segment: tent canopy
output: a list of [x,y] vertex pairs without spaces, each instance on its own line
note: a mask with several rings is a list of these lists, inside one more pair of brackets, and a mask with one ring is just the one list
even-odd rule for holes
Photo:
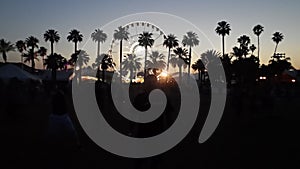
[[0,79],[5,80],[11,79],[13,78],[17,78],[19,80],[25,81],[29,80],[33,80],[40,81],[40,78],[36,77],[36,76],[31,74],[12,64],[7,64],[5,65],[0,67]]

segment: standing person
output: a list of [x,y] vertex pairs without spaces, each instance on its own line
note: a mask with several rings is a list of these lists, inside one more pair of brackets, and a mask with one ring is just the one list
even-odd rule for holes
[[58,90],[54,94],[52,98],[52,112],[49,116],[48,125],[46,133],[46,138],[47,148],[50,156],[50,160],[49,167],[53,168],[67,168],[75,162],[72,160],[72,156],[74,156],[76,151],[80,145],[77,133],[69,116],[68,113],[65,96],[63,92]]

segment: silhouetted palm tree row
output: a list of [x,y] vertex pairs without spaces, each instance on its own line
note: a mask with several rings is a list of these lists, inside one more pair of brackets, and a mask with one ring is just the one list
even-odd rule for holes
[[[89,63],[88,54],[82,50],[78,50],[78,43],[82,42],[83,36],[78,30],[74,29],[70,31],[67,37],[67,40],[74,43],[74,52],[68,62],[61,55],[54,52],[54,43],[59,42],[60,36],[56,30],[50,29],[44,33],[44,39],[46,42],[50,42],[51,54],[47,56],[47,49],[38,45],[39,41],[36,37],[30,36],[24,40],[17,41],[15,46],[10,42],[3,39],[0,40],[0,51],[5,63],[7,60],[7,52],[14,51],[16,46],[17,50],[21,53],[21,62],[23,62],[23,57],[25,58],[24,62],[31,62],[31,65],[33,72],[35,67],[35,61],[40,55],[43,59],[44,65],[54,73],[57,69],[62,69],[66,66],[58,66],[60,65],[68,63],[75,66],[75,62],[78,61],[79,71],[83,65]],[[174,34],[170,34],[164,37],[163,45],[168,49],[167,63],[164,62],[165,56],[161,54],[154,52],[150,55],[150,60],[148,60],[148,49],[152,47],[155,40],[152,38],[153,34],[149,32],[144,32],[139,35],[138,43],[145,48],[144,69],[144,74],[145,76],[147,67],[154,67],[169,70],[169,64],[175,65],[179,67],[179,73],[181,76],[182,66],[186,66],[188,69],[188,74],[190,74],[191,61],[192,57],[192,48],[200,44],[198,35],[194,32],[190,31],[183,36],[182,44],[184,45],[180,48],[177,37]],[[246,58],[250,50],[252,58],[254,57],[253,53],[258,48],[257,56],[259,65],[260,49],[260,34],[264,31],[264,27],[260,25],[253,26],[253,32],[257,37],[257,48],[254,44],[250,44],[250,40],[249,36],[245,35],[240,36],[237,41],[240,45],[234,47],[231,55],[239,59],[243,57]],[[129,33],[125,27],[120,26],[115,31],[113,35],[114,39],[113,41],[118,40],[120,41],[120,77],[122,77],[123,68],[131,73],[130,77],[132,77],[132,73],[141,67],[140,64],[135,63],[135,67],[133,71],[127,65],[133,65],[131,61],[140,62],[140,59],[136,59],[136,56],[131,55],[123,56],[122,45],[123,40],[127,41],[129,38]],[[101,64],[104,64],[104,55],[101,54],[100,44],[105,42],[107,38],[107,34],[102,31],[104,30],[96,29],[91,35],[92,40],[97,43],[97,57],[94,66],[99,69]],[[230,24],[225,21],[219,21],[215,30],[218,35],[222,36],[222,59],[229,56],[225,51],[225,36],[230,34],[231,31]],[[275,50],[273,56],[276,55],[278,44],[282,41],[284,36],[279,32],[274,32],[272,39],[275,43]],[[196,62],[192,67],[194,70],[203,71],[203,64]],[[127,60],[126,62],[127,66],[122,65],[123,57]],[[188,47],[189,51],[187,55],[186,53],[187,49],[183,48]],[[104,65],[103,68],[111,66]],[[111,59],[113,57],[109,54],[108,55]],[[174,64],[176,59],[178,64]],[[201,66],[201,68],[197,67],[196,65]],[[100,55],[101,57],[101,61],[99,61]],[[45,56],[48,58],[45,60]]]
[[[220,23],[219,21],[217,28],[215,29],[216,33],[222,36],[223,53],[223,57],[225,54],[225,48],[224,50],[225,42],[224,37],[230,33],[231,29],[229,24],[225,21],[221,21]],[[263,31],[264,31],[264,27],[259,24],[253,27],[253,32],[257,37],[257,46],[258,52],[257,51],[258,60],[260,57],[260,36]],[[273,35],[272,39],[276,44],[274,54],[275,54],[277,49],[278,43],[282,41],[284,36],[283,35],[283,34],[279,32],[275,32]],[[251,42],[250,41],[247,36],[244,36],[239,39],[240,42],[238,43],[242,42],[243,46],[247,45]],[[247,41],[247,40],[249,40],[248,44]],[[244,41],[246,42],[243,42]],[[253,47],[252,48],[253,50]]]
[[[250,45],[251,41],[248,35],[241,35],[237,40],[238,46],[235,46],[232,48],[233,52],[229,55],[224,52],[221,57],[216,51],[211,51],[209,50],[201,55],[201,58],[196,61],[192,66],[193,69],[198,71],[200,83],[202,79],[201,75],[209,65],[207,64],[213,65],[214,61],[214,58],[219,58],[222,62],[226,75],[227,79],[230,83],[234,74],[236,80],[241,84],[254,84],[260,74],[261,75],[272,77],[282,73],[285,70],[291,68],[290,58],[285,56],[284,54],[277,54],[276,49],[279,42],[283,40],[283,35],[276,31],[273,35],[272,40],[276,43],[275,50],[274,54],[272,55],[268,65],[262,65],[262,68],[259,68],[259,58],[253,55],[255,50],[256,50],[256,46],[254,44]],[[258,38],[263,28],[262,26],[258,25],[253,29]],[[250,58],[248,56],[250,50],[251,52]],[[267,75],[261,72],[268,72]],[[255,29],[260,29],[260,33],[258,30]]]
[[[15,45],[15,46],[10,42],[6,41],[3,39],[0,40],[0,49],[2,53],[3,59],[6,63],[7,59],[7,52],[14,51],[16,46],[17,50],[21,53],[21,62],[31,62],[32,72],[36,71],[35,70],[35,60],[38,60],[38,56],[42,57],[44,67],[45,65],[47,69],[53,70],[52,71],[52,77],[55,81],[56,77],[56,70],[59,69],[65,69],[67,63],[71,63],[71,58],[69,62],[61,55],[54,52],[54,43],[55,43],[59,42],[60,38],[60,36],[56,30],[50,29],[49,29],[43,35],[45,42],[50,42],[51,53],[48,57],[47,55],[47,49],[44,47],[39,47],[39,39],[33,36],[30,36],[23,41],[24,40],[18,40]],[[77,50],[77,44],[82,41],[83,36],[80,32],[80,31],[74,29],[70,31],[68,37],[67,35],[67,40],[70,41],[74,42],[75,46],[75,52],[73,53],[78,53]],[[45,56],[47,56],[47,58],[45,60]],[[22,59],[25,58],[24,60]]]
[[[222,43],[223,55],[221,56],[215,51],[209,50],[202,54],[201,53],[201,58],[196,61],[192,66],[193,70],[198,71],[198,77],[200,81],[203,80],[202,74],[205,73],[207,67],[213,63],[213,58],[219,58],[222,62],[226,75],[228,81],[230,82],[233,75],[235,75],[238,81],[243,84],[244,83],[254,82],[259,74],[264,71],[268,69],[269,75],[271,77],[275,75],[283,72],[283,70],[291,68],[290,58],[285,58],[285,55],[278,54],[276,53],[278,45],[283,39],[284,36],[279,32],[275,32],[272,37],[272,39],[275,43],[275,50],[273,55],[272,55],[268,65],[262,65],[261,69],[259,68],[260,50],[260,43],[259,39],[261,34],[264,30],[264,27],[258,24],[252,29],[254,34],[257,36],[258,47],[251,43],[250,37],[246,35],[242,35],[236,40],[240,45],[232,47],[232,53],[226,55],[225,48],[225,36],[230,34],[231,29],[229,24],[225,20],[217,23],[216,33],[222,36]],[[258,48],[257,56],[258,57],[254,56],[254,51]],[[249,51],[251,51],[250,57],[246,57],[249,55]]]

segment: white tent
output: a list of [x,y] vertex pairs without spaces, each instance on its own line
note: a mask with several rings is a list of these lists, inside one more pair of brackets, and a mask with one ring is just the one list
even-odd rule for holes
[[5,65],[0,67],[0,79],[4,80],[8,80],[13,78],[17,78],[19,80],[24,80],[22,81],[31,80],[35,80],[39,81],[40,79],[34,75],[31,74],[23,70],[17,66],[12,64],[7,64]]

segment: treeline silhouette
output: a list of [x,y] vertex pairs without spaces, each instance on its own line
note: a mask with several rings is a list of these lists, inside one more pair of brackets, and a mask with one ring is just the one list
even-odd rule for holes
[[[138,41],[138,45],[145,48],[144,68],[144,72],[143,76],[147,76],[147,68],[153,68],[166,69],[167,73],[169,70],[169,65],[179,68],[179,75],[181,79],[183,69],[188,69],[188,76],[191,68],[198,73],[198,79],[201,81],[204,77],[208,67],[213,64],[215,59],[221,59],[226,74],[228,85],[234,80],[238,83],[248,83],[249,80],[253,83],[262,76],[269,80],[280,74],[285,70],[293,68],[290,62],[290,57],[286,57],[285,53],[277,53],[278,44],[284,39],[284,35],[280,32],[276,32],[271,36],[275,44],[274,54],[270,54],[270,59],[268,65],[260,64],[260,37],[264,30],[263,26],[259,24],[254,26],[252,30],[253,34],[257,36],[257,46],[252,43],[248,35],[242,35],[237,38],[238,45],[233,47],[231,52],[225,52],[225,37],[230,35],[231,29],[230,24],[225,21],[219,21],[217,25],[215,32],[222,37],[222,54],[216,51],[208,50],[202,54],[200,58],[195,63],[191,64],[192,56],[192,48],[198,45],[200,41],[198,35],[192,30],[183,35],[181,46],[178,39],[175,34],[164,35],[163,45],[168,49],[168,55],[166,58],[163,54],[156,52],[151,53],[148,59],[148,48],[152,48],[154,41],[152,32],[144,32],[139,34]],[[96,42],[97,46],[97,54],[94,63],[88,66],[90,59],[89,55],[86,51],[78,49],[78,43],[82,42],[83,38],[83,34],[76,29],[72,29],[67,36],[67,40],[74,43],[74,53],[70,54],[70,58],[68,59],[58,53],[54,53],[54,43],[58,43],[61,37],[57,31],[53,29],[48,29],[43,35],[45,42],[50,42],[50,55],[44,46],[39,47],[39,39],[33,36],[30,36],[24,40],[19,40],[14,44],[4,39],[0,40],[0,49],[4,62],[7,62],[7,53],[16,49],[21,53],[21,63],[26,62],[30,62],[34,74],[35,62],[40,56],[46,69],[52,70],[52,80],[56,81],[56,71],[70,68],[74,68],[77,63],[78,67],[76,73],[80,76],[84,65],[89,67],[98,71],[102,70],[102,76],[97,72],[98,80],[104,81],[105,71],[109,70],[116,71],[114,60],[111,51],[107,53],[101,53],[101,44],[107,40],[107,34],[100,29],[96,29],[91,35],[92,40]],[[142,59],[136,57],[134,53],[123,56],[123,41],[129,41],[130,35],[126,27],[119,26],[115,31],[113,35],[114,41],[119,40],[120,49],[119,54],[120,67],[118,72],[122,82],[122,76],[128,75],[131,81],[142,68]],[[257,55],[254,54],[257,49]]]
[[[179,45],[179,41],[175,35],[171,34],[165,36],[163,44],[169,52],[167,58],[154,50],[150,55],[146,51],[144,60],[133,54],[123,56],[122,49],[122,41],[126,41],[130,36],[124,27],[120,27],[115,30],[114,38],[120,42],[120,78],[127,73],[133,81],[136,73],[145,76],[145,83],[131,83],[129,93],[132,104],[140,111],[150,108],[148,96],[152,89],[158,88],[164,91],[168,99],[166,109],[158,119],[148,124],[138,124],[127,120],[118,113],[111,96],[111,79],[106,77],[106,70],[115,70],[115,65],[111,53],[101,53],[100,45],[106,41],[107,36],[101,29],[97,29],[90,35],[97,44],[97,57],[92,67],[97,70],[97,81],[93,83],[82,81],[82,85],[94,85],[99,108],[102,110],[104,116],[112,127],[127,136],[143,138],[152,136],[163,132],[169,128],[177,117],[180,106],[180,92],[174,76],[163,83],[159,82],[155,74],[150,75],[147,68],[167,69],[171,66],[178,69],[180,82],[188,86],[184,79],[190,75],[190,67],[198,73],[197,81],[200,93],[200,106],[198,118],[194,127],[184,140],[173,149],[149,160],[123,158],[105,151],[97,146],[86,134],[79,123],[72,102],[72,89],[71,82],[63,83],[56,81],[56,71],[66,69],[68,65],[74,66],[78,65],[76,72],[80,79],[82,67],[90,62],[89,55],[85,51],[78,49],[77,45],[82,41],[83,35],[77,30],[71,30],[67,39],[74,43],[74,51],[68,60],[59,54],[54,52],[53,44],[59,41],[60,37],[57,31],[51,29],[46,31],[44,35],[44,40],[50,42],[51,54],[47,56],[47,49],[38,46],[39,40],[31,35],[24,41],[18,41],[15,46],[2,38],[0,42],[0,48],[4,61],[7,62],[7,53],[13,50],[16,46],[21,55],[21,62],[28,61],[32,64],[31,73],[35,72],[35,59],[41,56],[47,69],[51,69],[54,86],[45,82],[41,83],[34,81],[25,82],[14,78],[7,81],[0,79],[0,109],[1,114],[0,123],[1,145],[3,145],[3,161],[2,165],[8,168],[49,168],[56,164],[65,168],[85,168],[89,166],[96,168],[133,168],[137,163],[141,163],[141,168],[255,168],[295,168],[299,167],[300,151],[298,134],[299,124],[299,113],[300,89],[297,81],[284,81],[282,74],[286,71],[293,68],[288,57],[283,53],[277,53],[277,46],[283,39],[283,34],[275,32],[272,39],[275,43],[275,50],[271,57],[268,65],[260,65],[260,47],[259,38],[265,27],[257,25],[252,29],[258,40],[257,47],[251,43],[249,36],[243,35],[237,39],[237,46],[233,47],[232,52],[225,52],[225,37],[231,33],[230,25],[225,21],[220,21],[215,30],[222,38],[222,54],[215,50],[206,50],[195,63],[191,64],[193,47],[199,44],[199,38],[195,32],[188,32],[183,36],[182,45]],[[71,151],[62,149],[56,152],[52,150],[50,155],[44,136],[53,104],[52,96],[58,91],[63,91],[66,98],[65,102],[68,113],[80,140],[80,147],[73,147]],[[199,134],[207,116],[211,99],[211,80],[215,80],[219,83],[224,83],[224,77],[219,79],[211,79],[206,71],[223,66],[226,75],[227,89],[227,98],[223,117],[216,131],[208,141],[202,144],[197,143]],[[154,43],[151,33],[145,32],[139,35],[139,44],[147,51]],[[187,74],[182,73],[185,68],[189,69]],[[52,161],[60,157],[60,163]],[[220,93],[225,91],[220,90],[214,90]],[[141,69],[144,62],[144,70]]]

